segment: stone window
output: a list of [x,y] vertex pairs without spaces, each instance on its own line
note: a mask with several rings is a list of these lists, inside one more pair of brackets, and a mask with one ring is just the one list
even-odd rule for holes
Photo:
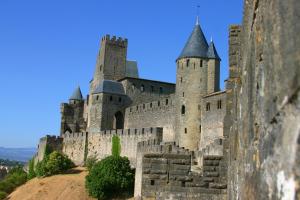
[[145,86],[142,84],[140,89],[142,93],[143,92],[145,91]]
[[144,134],[144,128],[142,128],[142,134]]
[[188,58],[186,62],[187,68],[189,66],[190,60]]
[[195,62],[193,64],[194,66],[194,70],[195,68]]
[[151,85],[151,92],[154,92],[154,86]]
[[185,128],[184,131],[185,134],[187,134],[187,128]]
[[153,132],[153,128],[151,126],[150,130],[151,134]]
[[222,101],[220,100],[218,100],[217,104],[217,108],[220,109],[222,109]]
[[143,109],[145,109],[145,104],[143,104]]
[[184,115],[185,113],[185,107],[186,106],[182,105],[181,110],[181,114]]
[[102,71],[102,65],[100,65],[100,71]]
[[185,187],[185,181],[182,181],[181,183],[181,187]]
[[201,105],[198,105],[198,110],[201,110]]
[[131,87],[132,87],[132,90],[136,89],[134,88],[137,86],[133,83]]
[[122,102],[122,98],[120,96],[119,98],[119,102]]
[[166,99],[166,105],[168,105],[168,99]]
[[163,92],[163,88],[161,87],[159,89],[161,95]]
[[138,106],[136,106],[136,110],[138,110]]
[[210,103],[207,103],[206,106],[206,111],[210,111]]
[[150,104],[150,108],[152,108],[152,101]]
[[201,128],[202,128],[200,124],[199,129],[200,134],[201,132]]
[[160,106],[160,101],[158,101],[158,106]]
[[182,94],[183,98],[185,95],[184,91]]
[[200,67],[203,67],[203,60],[200,60]]
[[99,95],[97,95],[96,98],[96,100],[99,100]]
[[130,108],[130,112],[132,112],[132,108]]
[[150,185],[154,185],[155,183],[154,179],[153,181],[152,179],[150,182]]
[[110,95],[110,101],[114,100],[113,99],[112,95],[111,97]]
[[180,78],[180,82],[182,83],[183,82],[183,78],[181,76]]

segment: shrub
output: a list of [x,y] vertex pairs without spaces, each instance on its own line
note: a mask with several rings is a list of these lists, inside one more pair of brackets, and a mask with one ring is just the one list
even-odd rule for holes
[[0,191],[0,200],[2,200],[6,198],[7,194],[6,192]]
[[86,159],[88,160],[85,161],[85,165],[87,168],[89,172],[96,163],[97,161],[97,158],[94,156],[92,156]]
[[6,193],[9,193],[13,191],[16,187],[21,185],[25,183],[27,179],[27,175],[21,167],[16,167],[11,170],[5,178],[5,179],[0,182],[0,191],[2,191]]
[[34,170],[34,159],[31,159],[29,162],[29,168],[27,177],[28,179],[29,180],[37,176],[36,175],[36,174]]
[[117,136],[115,134],[112,138],[112,155],[115,156],[120,156],[121,148],[120,142],[120,138]]
[[86,187],[90,195],[91,196],[100,199],[105,199],[124,195],[133,193],[134,175],[134,171],[130,167],[130,163],[127,157],[114,156],[110,156],[96,163],[89,173],[86,177]]
[[8,181],[4,180],[3,179],[0,183],[0,191],[6,192],[7,193],[11,193],[14,189],[16,186],[12,183]]
[[50,176],[56,174],[62,173],[71,168],[75,166],[74,165],[72,161],[66,156],[56,151],[51,152],[48,157],[46,155],[42,161],[37,163],[35,172],[37,176]]

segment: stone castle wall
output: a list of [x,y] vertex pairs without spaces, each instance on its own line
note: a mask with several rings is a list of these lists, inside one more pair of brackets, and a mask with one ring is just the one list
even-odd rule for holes
[[136,105],[126,108],[125,115],[125,124],[124,126],[126,129],[131,128],[154,127],[162,127],[164,132],[163,137],[163,141],[175,141],[174,135],[175,129],[175,115],[174,111],[175,107],[174,95],[163,98],[161,98],[157,101],[153,101]]
[[130,162],[133,167],[136,167],[136,160],[137,148],[138,142],[145,141],[145,140],[154,139],[160,142],[162,141],[163,129],[156,127],[150,128],[131,129],[117,130],[111,130],[103,131],[95,133],[89,133],[85,132],[81,133],[69,133],[65,134],[63,139],[62,148],[63,153],[67,155],[76,165],[84,165],[86,159],[91,157],[95,157],[99,160],[111,155],[112,147],[112,138],[115,134],[120,138],[121,148],[121,156],[125,156],[129,158]]
[[230,111],[226,114],[225,121],[224,135],[229,143],[224,142],[224,146],[229,152],[224,152],[230,164],[228,173],[229,199],[300,199],[299,186],[300,182],[299,175],[300,108],[300,39],[297,34],[300,30],[300,2],[296,0],[288,0],[284,1],[276,0],[271,1],[263,0],[245,1],[244,10],[244,18],[242,27],[233,26],[230,30],[230,74],[228,86],[227,104]]
[[200,137],[199,148],[200,150],[204,148],[214,142],[214,140],[223,138],[223,122],[226,111],[226,92],[224,91],[220,91],[222,92],[217,92],[206,96],[202,99],[201,110],[201,123],[199,129],[201,128],[200,133]]
[[135,197],[142,196],[143,198],[174,199],[196,199],[205,200],[209,199],[214,200],[226,200],[226,189],[227,185],[224,178],[227,174],[226,168],[223,167],[227,163],[219,156],[205,156],[203,163],[204,166],[203,175],[191,172],[191,167],[193,152],[178,146],[173,142],[160,144],[156,141],[152,140],[139,143],[137,159],[138,167],[136,170],[135,185]]
[[68,133],[64,134],[63,145],[63,153],[67,155],[74,163],[76,165],[80,166],[84,165],[86,150],[87,138],[88,134],[87,132],[84,132],[80,133]]

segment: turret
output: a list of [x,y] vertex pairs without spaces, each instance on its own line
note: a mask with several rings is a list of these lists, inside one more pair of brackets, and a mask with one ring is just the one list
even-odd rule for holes
[[83,98],[79,85],[74,91],[71,96],[70,95],[69,102],[70,104],[74,104],[80,102],[84,101],[83,100]]
[[181,146],[191,150],[196,150],[200,139],[201,119],[201,102],[202,96],[214,91],[218,88],[218,83],[217,76],[219,65],[219,60],[220,60],[213,44],[208,45],[207,41],[204,35],[197,18],[197,22],[182,51],[176,61],[177,67],[176,90],[176,117],[177,115],[176,124],[176,140],[179,144]]

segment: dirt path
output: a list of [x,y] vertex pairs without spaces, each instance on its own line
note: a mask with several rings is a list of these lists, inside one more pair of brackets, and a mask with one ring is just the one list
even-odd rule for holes
[[24,185],[21,186],[8,196],[8,200],[94,200],[94,198],[89,197],[85,189],[85,176],[87,175],[87,171],[83,168],[75,168],[69,174],[50,176],[52,177],[40,178],[42,179],[35,178],[29,181]]

